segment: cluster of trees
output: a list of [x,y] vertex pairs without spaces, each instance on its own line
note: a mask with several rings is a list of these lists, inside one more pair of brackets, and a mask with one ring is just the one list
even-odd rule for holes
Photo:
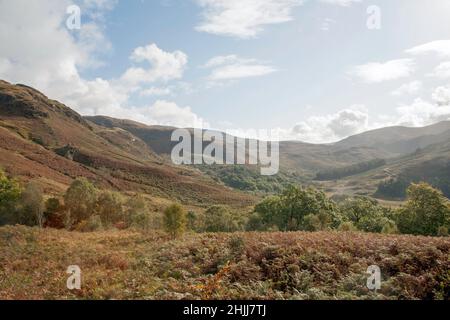
[[148,209],[145,199],[139,195],[127,198],[118,193],[111,191],[99,191],[94,185],[84,178],[75,179],[64,195],[63,201],[57,198],[45,199],[42,189],[36,182],[30,182],[22,189],[16,180],[9,178],[0,170],[0,225],[11,224],[19,224],[33,226],[60,228],[66,228],[70,230],[91,231],[114,226],[121,228],[132,227],[149,228],[152,221],[152,216]]
[[388,199],[405,199],[407,196],[407,189],[411,183],[425,182],[442,191],[447,198],[450,198],[450,161],[443,159],[434,159],[403,170],[396,176],[398,177],[388,179],[380,183],[376,192],[376,196]]
[[299,178],[295,173],[289,174],[282,172],[274,176],[264,176],[260,174],[260,169],[256,166],[244,166],[246,165],[228,166],[217,165],[215,166],[200,166],[199,168],[216,180],[230,187],[241,190],[246,191],[270,193],[282,191],[289,184],[298,182]]
[[335,180],[354,175],[368,171],[385,165],[386,161],[383,159],[376,159],[368,161],[359,163],[344,167],[331,169],[322,171],[317,173],[315,179],[320,181]]
[[30,182],[23,188],[13,179],[9,178],[0,170],[0,225],[11,224],[59,228],[81,231],[93,231],[105,228],[114,227],[121,229],[134,227],[146,230],[164,228],[174,239],[186,231],[201,232],[266,231],[286,231],[355,230],[380,233],[400,233],[420,235],[441,236],[447,235],[450,224],[450,205],[448,199],[438,190],[426,183],[411,184],[407,190],[408,201],[398,209],[392,209],[381,206],[376,200],[364,197],[349,198],[336,202],[327,197],[323,192],[311,187],[304,188],[291,185],[278,195],[268,197],[258,204],[250,215],[243,215],[225,206],[211,206],[202,213],[188,212],[179,204],[172,204],[161,214],[151,212],[144,197],[140,195],[126,197],[116,192],[99,190],[85,178],[76,179],[70,186],[61,200],[57,198],[45,199],[42,189],[34,182]]
[[450,204],[440,191],[425,183],[412,184],[408,189],[408,201],[398,209],[392,209],[381,206],[376,200],[364,197],[350,198],[337,203],[329,199],[324,193],[313,188],[304,188],[291,186],[278,196],[268,197],[256,206],[254,212],[247,223],[247,229],[260,231],[269,230],[291,231],[302,230],[312,231],[338,229],[347,231],[358,230],[366,232],[399,233],[422,235],[447,235],[450,224]]

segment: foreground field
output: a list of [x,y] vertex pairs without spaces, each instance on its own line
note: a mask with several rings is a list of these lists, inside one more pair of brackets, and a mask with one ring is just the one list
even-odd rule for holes
[[[0,227],[0,298],[5,299],[449,299],[450,287],[450,239],[406,236],[387,236],[375,234],[326,232],[207,234],[189,234],[178,240],[170,240],[165,234],[157,232],[144,233],[125,231],[112,231],[92,233],[80,233],[19,227]],[[367,267],[375,264],[381,268],[383,282],[379,291],[373,293],[366,288]],[[82,271],[82,288],[78,291],[69,291],[66,287],[68,265],[78,265]]]

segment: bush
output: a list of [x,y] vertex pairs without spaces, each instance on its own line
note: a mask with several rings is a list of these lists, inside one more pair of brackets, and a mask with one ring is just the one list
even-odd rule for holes
[[20,198],[21,193],[21,189],[17,181],[13,179],[8,178],[2,170],[0,170],[0,225],[11,224],[17,223],[16,209]]
[[65,206],[67,210],[66,214],[67,214],[65,221],[66,227],[70,229],[74,225],[84,220],[87,220],[94,212],[97,199],[97,190],[87,179],[83,178],[77,178],[71,185],[64,196]]
[[21,195],[21,207],[18,222],[24,225],[33,226],[37,225],[42,228],[44,224],[44,214],[45,208],[43,192],[41,187],[35,182],[31,182],[27,184],[25,189]]
[[63,212],[64,208],[58,198],[50,198],[46,201],[45,206],[45,227],[60,229],[64,228],[64,221]]
[[236,221],[228,208],[224,206],[212,206],[205,211],[204,216],[204,220],[203,225],[204,231],[209,232],[230,232],[237,231],[239,228],[237,221]]
[[164,215],[163,222],[165,231],[173,238],[180,236],[184,233],[186,226],[187,221],[186,220],[186,213],[182,206],[178,204],[173,204],[164,211]]
[[149,211],[146,200],[142,195],[138,194],[133,197],[129,198],[129,199],[125,204],[125,208],[124,212],[125,216],[125,221],[127,226],[147,231],[151,228],[153,224],[152,217]]
[[448,228],[443,226],[440,226],[438,229],[437,234],[438,236],[445,237],[449,235]]
[[352,231],[356,231],[357,229],[353,224],[351,221],[345,221],[347,222],[343,222],[339,227],[339,231],[348,232]]
[[124,219],[123,210],[123,200],[121,195],[115,192],[109,191],[102,191],[98,197],[96,205],[96,214],[100,216],[103,226],[109,226],[119,222]]
[[76,231],[83,232],[90,232],[99,231],[103,229],[102,218],[98,215],[92,215],[86,220],[79,223],[76,227]]

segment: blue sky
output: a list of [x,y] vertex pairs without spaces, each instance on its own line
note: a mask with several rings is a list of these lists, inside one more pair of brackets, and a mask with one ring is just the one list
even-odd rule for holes
[[[311,142],[332,142],[369,129],[391,125],[424,126],[450,117],[450,0],[303,0],[127,0],[84,0],[74,1],[81,9],[81,30],[70,30],[66,27],[67,7],[75,3],[68,0],[2,0],[0,4],[0,78],[13,82],[28,83],[86,115],[101,114],[122,118],[129,118],[151,124],[183,126],[204,126],[225,130],[278,129],[282,139],[296,139]],[[374,5],[380,13],[380,29],[370,30],[366,24],[373,12],[367,13],[368,7]]]

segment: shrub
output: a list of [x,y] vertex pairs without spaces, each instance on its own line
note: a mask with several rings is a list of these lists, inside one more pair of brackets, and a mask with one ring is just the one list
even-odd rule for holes
[[150,229],[152,224],[152,218],[149,212],[146,200],[142,195],[138,194],[133,197],[129,198],[129,199],[125,204],[125,221],[128,227],[131,227],[146,230],[146,231]]
[[115,192],[109,191],[102,191],[98,197],[96,205],[96,214],[100,216],[103,225],[108,226],[116,223],[123,220],[124,216],[123,215],[123,200],[121,195]]
[[76,230],[80,232],[91,232],[98,231],[103,229],[102,218],[98,215],[93,215],[88,218],[88,219],[81,222],[76,226]]
[[437,234],[438,236],[445,237],[449,235],[448,228],[443,226],[440,226],[438,229]]
[[167,208],[164,212],[164,216],[163,221],[165,231],[170,234],[172,238],[176,238],[184,233],[186,226],[186,215],[185,211],[181,205],[177,204],[173,204]]
[[94,213],[97,197],[97,190],[87,179],[83,178],[79,178],[73,181],[73,182],[66,192],[64,196],[64,200],[67,211],[67,215],[65,221],[66,227],[70,228],[74,225],[84,220],[87,220]]
[[233,216],[228,208],[224,206],[212,206],[205,211],[204,216],[204,224],[203,222],[204,231],[209,232],[230,232],[237,231],[239,227]]
[[45,204],[45,227],[60,229],[64,228],[64,221],[63,212],[64,208],[58,198],[48,198]]
[[35,182],[31,182],[27,184],[27,185],[21,195],[21,207],[19,217],[19,223],[30,226],[34,226],[36,225],[42,228],[44,224],[44,215],[45,207],[43,193],[42,188]]
[[0,170],[0,225],[13,224],[17,222],[16,210],[20,197],[21,193],[21,189],[17,181],[13,179],[8,178],[2,170]]
[[352,231],[356,231],[357,229],[353,224],[351,221],[345,221],[347,222],[343,222],[339,227],[339,230],[342,231],[347,232]]

